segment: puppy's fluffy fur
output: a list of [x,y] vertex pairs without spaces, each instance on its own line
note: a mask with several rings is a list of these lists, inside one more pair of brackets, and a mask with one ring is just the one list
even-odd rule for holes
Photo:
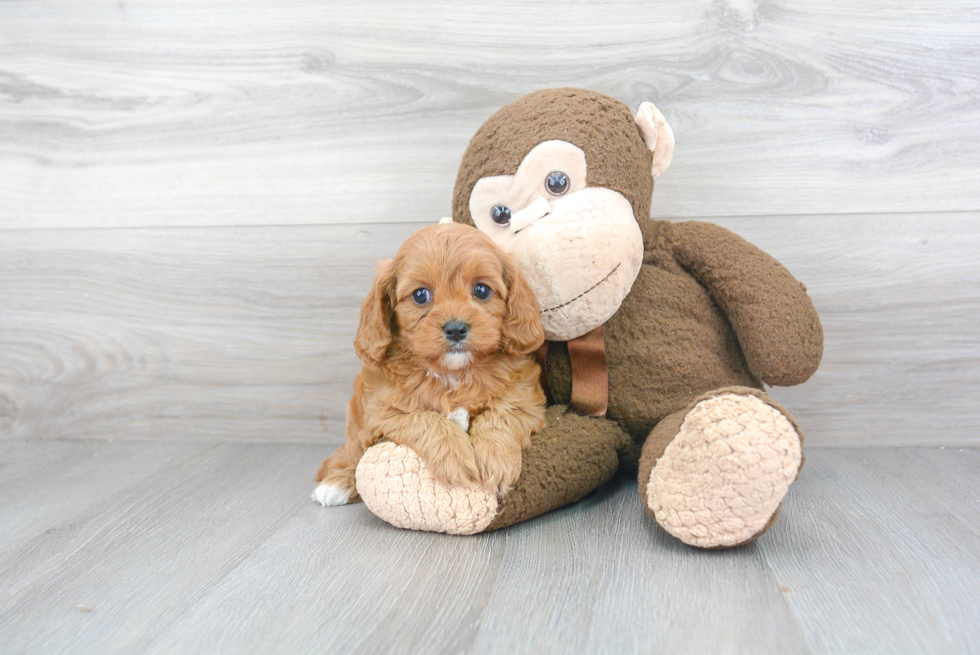
[[[365,365],[354,383],[354,394],[347,408],[346,442],[321,466],[314,498],[326,506],[358,501],[354,472],[363,452],[381,438],[413,448],[423,458],[436,478],[451,485],[483,486],[502,495],[513,487],[521,471],[522,450],[530,444],[530,435],[544,426],[544,396],[539,383],[540,367],[528,356],[545,340],[536,299],[514,260],[477,229],[459,224],[440,224],[421,229],[406,241],[392,260],[382,262],[368,297],[364,301],[354,349]],[[454,341],[445,326],[453,321],[466,324],[466,337]]]

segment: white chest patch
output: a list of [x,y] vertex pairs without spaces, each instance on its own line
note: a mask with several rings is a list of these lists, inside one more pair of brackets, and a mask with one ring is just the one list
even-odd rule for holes
[[443,383],[448,389],[455,389],[459,383],[459,379],[456,375],[450,374],[441,374],[430,370],[426,372],[428,376],[436,379]]
[[444,367],[450,370],[458,370],[468,365],[472,362],[472,355],[468,352],[450,352],[443,356],[441,362]]

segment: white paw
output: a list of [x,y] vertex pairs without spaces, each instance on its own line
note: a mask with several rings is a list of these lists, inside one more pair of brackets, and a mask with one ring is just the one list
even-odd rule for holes
[[467,432],[469,427],[468,414],[467,410],[464,408],[459,408],[452,411],[447,417],[451,421],[459,425],[464,432]]
[[326,507],[344,505],[349,503],[350,492],[334,485],[324,483],[320,483],[316,488],[311,495],[311,499]]

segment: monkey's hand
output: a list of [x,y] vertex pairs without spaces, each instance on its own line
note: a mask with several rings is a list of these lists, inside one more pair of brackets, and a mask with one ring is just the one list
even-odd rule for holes
[[816,370],[823,356],[823,332],[818,315],[804,285],[795,279],[790,272],[775,259],[738,236],[719,226],[700,222],[671,223],[669,235],[677,261],[705,287],[727,317],[737,337],[751,372],[769,385],[788,386],[804,383]]

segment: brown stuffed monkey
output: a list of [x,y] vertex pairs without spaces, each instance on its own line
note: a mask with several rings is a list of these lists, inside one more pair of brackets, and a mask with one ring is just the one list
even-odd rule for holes
[[416,453],[386,442],[368,449],[357,470],[357,488],[373,513],[399,527],[465,534],[501,528],[578,500],[607,481],[620,468],[637,470],[642,504],[661,527],[685,543],[709,549],[748,543],[769,529],[803,462],[802,435],[793,417],[765,393],[763,385],[796,385],[808,380],[820,362],[823,346],[822,326],[804,286],[773,258],[720,226],[697,222],[674,223],[649,219],[654,179],[668,169],[673,154],[674,136],[658,109],[643,102],[635,116],[622,102],[598,93],[576,89],[552,89],[534,92],[501,108],[480,127],[463,156],[454,193],[453,220],[475,225],[516,257],[537,296],[548,341],[539,355],[549,400],[546,428],[532,438],[517,487],[502,499],[481,491],[447,488],[433,479]]

